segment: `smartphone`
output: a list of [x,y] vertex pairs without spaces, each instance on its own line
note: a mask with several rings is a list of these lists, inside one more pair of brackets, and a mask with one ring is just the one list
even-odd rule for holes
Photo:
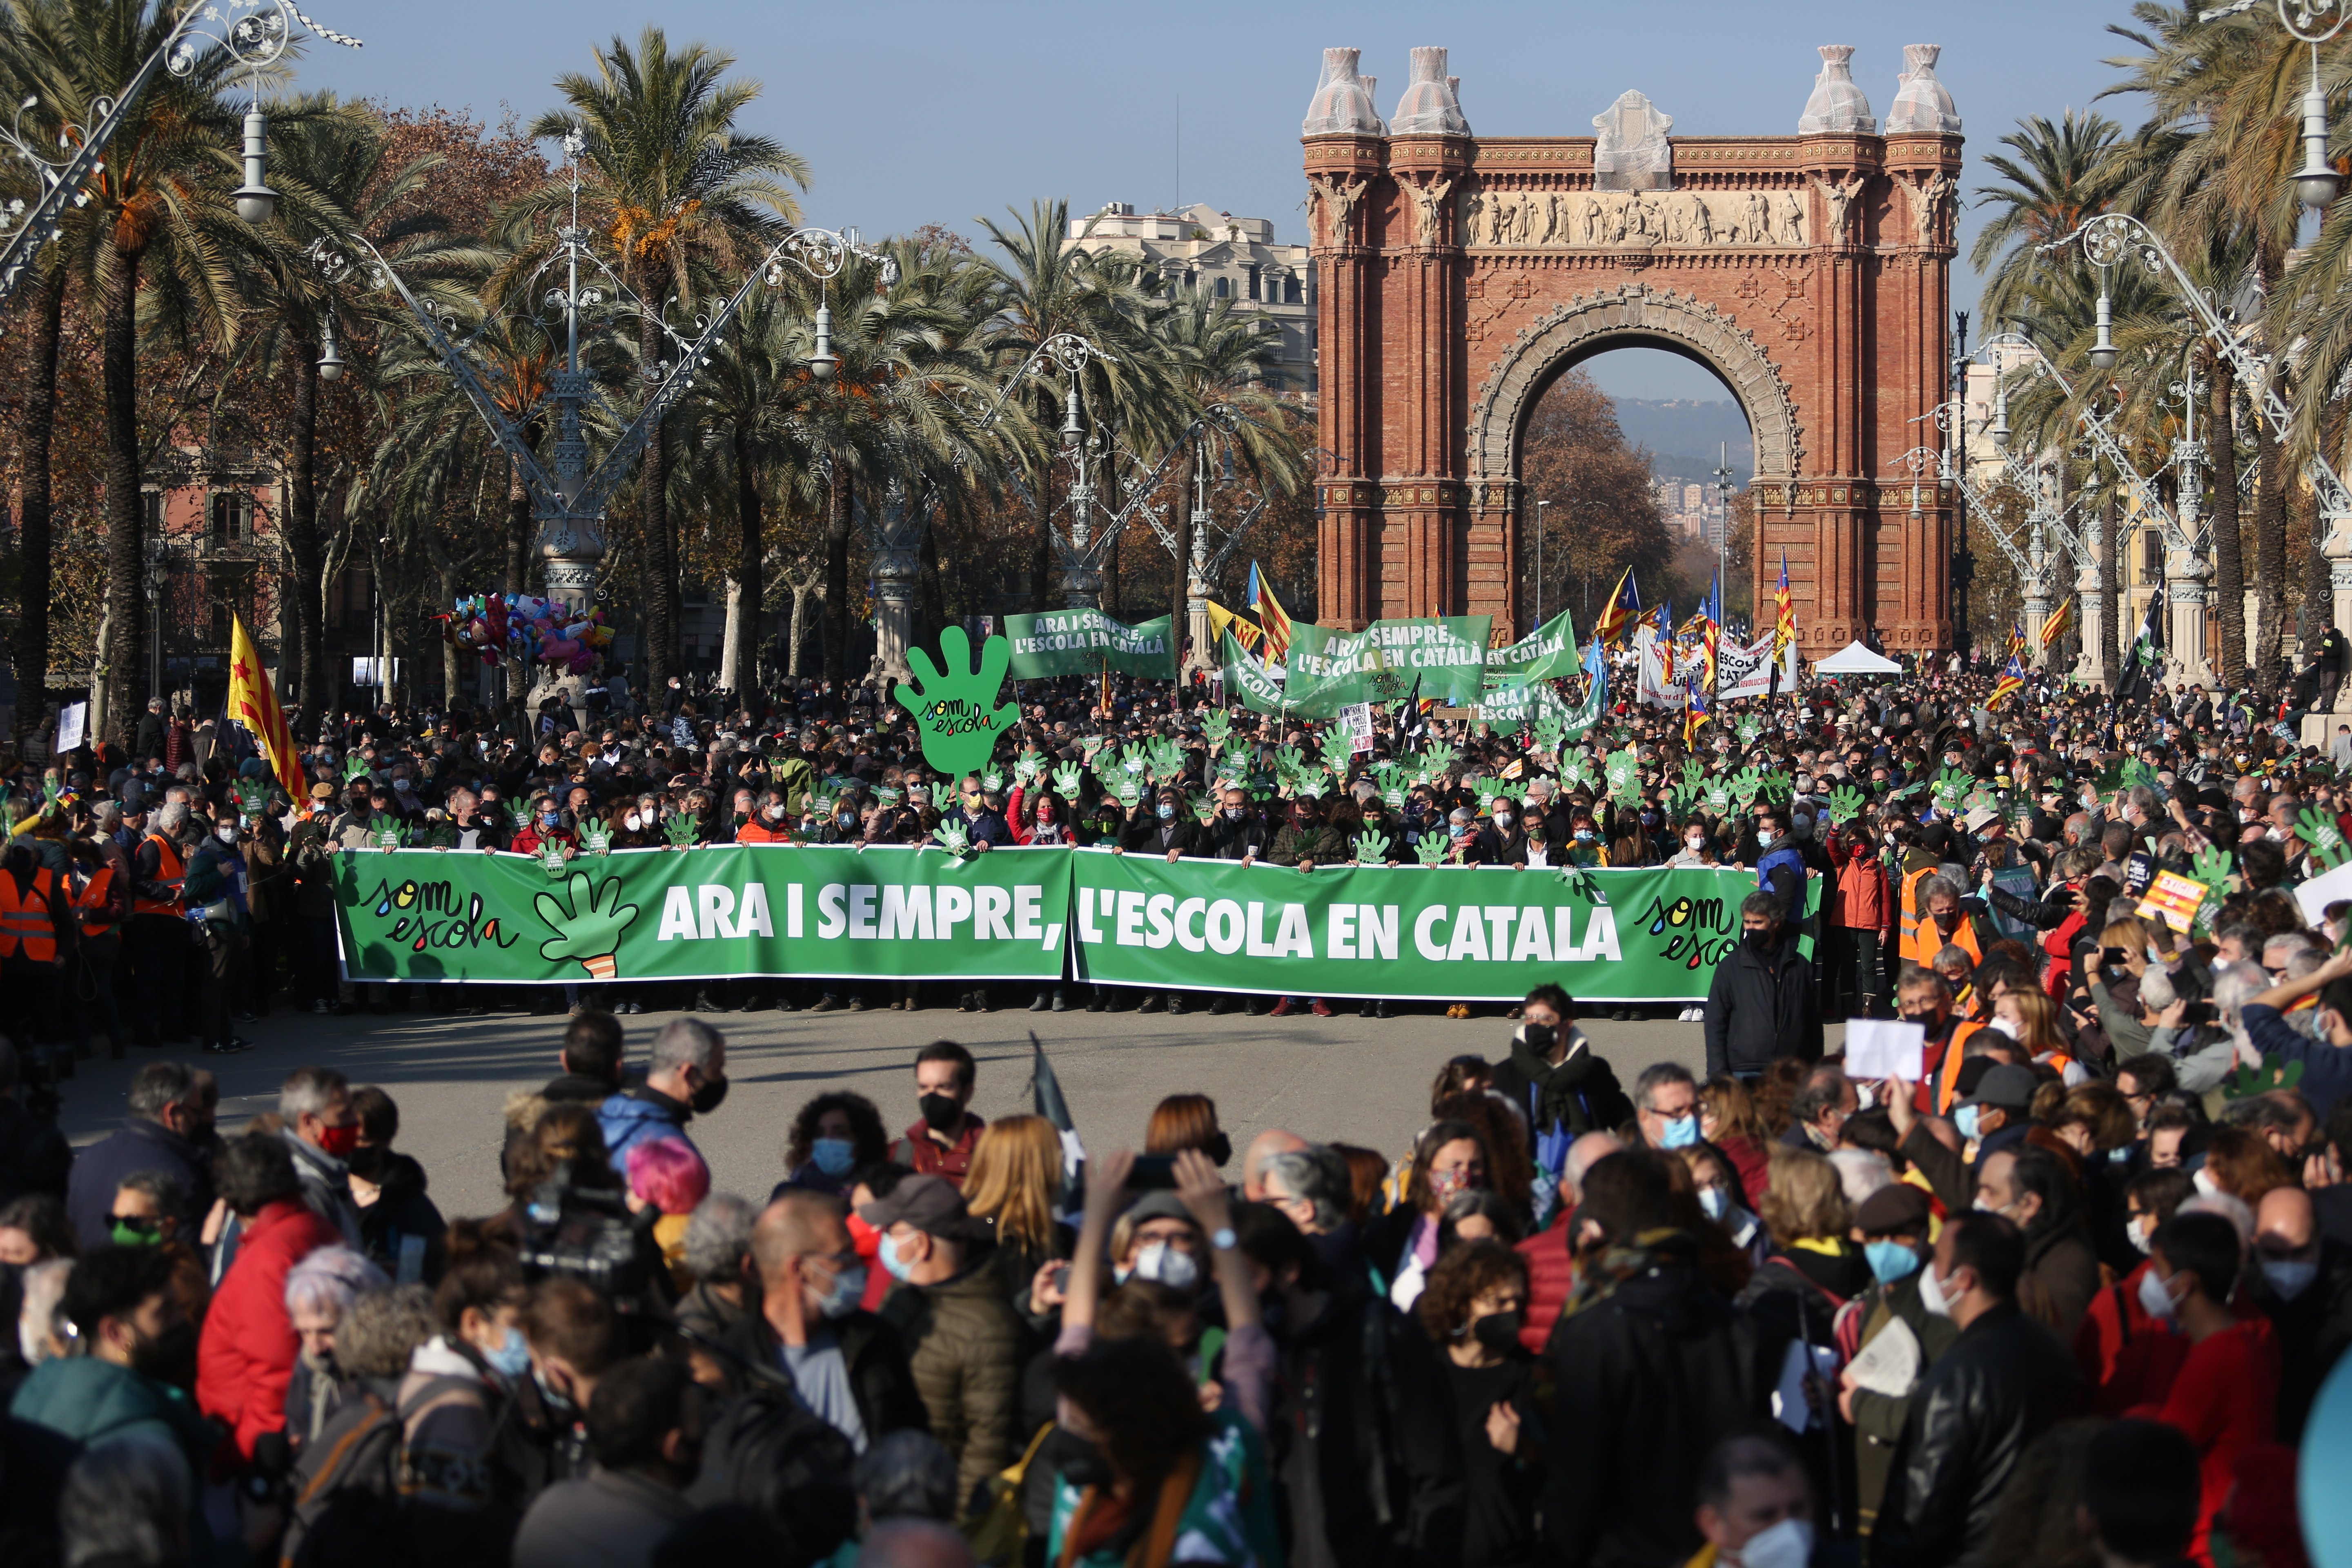
[[1136,1156],[1126,1184],[1130,1190],[1142,1191],[1173,1190],[1176,1184],[1173,1173],[1174,1155],[1142,1154]]
[[2119,947],[2108,946],[2102,949],[2101,959],[2102,965],[2111,967],[2123,964],[2126,957],[2126,950]]

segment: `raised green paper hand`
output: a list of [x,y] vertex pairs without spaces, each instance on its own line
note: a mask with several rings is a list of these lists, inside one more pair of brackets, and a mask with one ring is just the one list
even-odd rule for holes
[[1440,742],[1430,747],[1426,753],[1428,770],[1425,778],[1433,779],[1451,772],[1456,758],[1455,749],[1449,743]]
[[942,823],[934,830],[933,838],[939,845],[956,856],[961,857],[972,852],[967,826],[961,822],[947,821]]
[[1075,799],[1080,787],[1083,768],[1079,764],[1066,763],[1056,767],[1053,774],[1053,785],[1055,792],[1066,800]]
[[1368,831],[1354,840],[1356,864],[1366,866],[1381,866],[1386,863],[1391,841],[1388,836],[1377,832]]
[[663,826],[667,840],[672,847],[686,847],[693,846],[698,839],[698,824],[691,813],[677,812],[665,820]]
[[1937,806],[1948,812],[1958,810],[1963,803],[1968,790],[1974,783],[1974,776],[1956,767],[1945,767],[1937,776],[1933,784],[1932,796]]
[[1564,719],[1556,711],[1547,708],[1537,716],[1533,727],[1538,751],[1556,754],[1565,735],[1566,726]]
[[532,815],[530,805],[524,802],[509,801],[504,807],[509,827],[518,833],[531,824]]
[[2305,1064],[2298,1060],[2286,1060],[2266,1056],[2260,1063],[2242,1066],[2222,1084],[2225,1100],[2232,1100],[2247,1099],[2256,1095],[2296,1089],[2303,1076]]
[[585,872],[574,871],[569,877],[567,898],[551,891],[538,893],[533,903],[542,921],[558,934],[540,946],[541,955],[549,961],[577,960],[595,980],[610,982],[616,976],[615,957],[621,936],[638,912],[637,905],[621,903],[621,882],[617,877],[608,878],[592,891],[592,879]]
[[1424,832],[1415,845],[1416,852],[1421,865],[1425,868],[1434,867],[1444,862],[1451,847],[1447,834],[1441,828],[1433,828]]
[[1202,826],[1207,826],[1213,821],[1218,809],[1218,799],[1215,795],[1205,792],[1194,792],[1188,795],[1186,802],[1187,807]]
[[1761,733],[1763,729],[1762,721],[1753,715],[1742,715],[1737,725],[1738,739],[1743,747],[1753,743]]
[[1829,796],[1830,813],[1833,824],[1841,826],[1857,817],[1864,804],[1864,797],[1859,789],[1850,785],[1843,785],[1833,790]]
[[1122,805],[1131,808],[1139,803],[1142,795],[1143,784],[1139,778],[1129,775],[1121,777],[1115,787],[1116,797]]
[[584,850],[590,854],[605,855],[611,851],[611,827],[609,822],[604,819],[592,817],[580,822],[581,841]]
[[1487,815],[1491,811],[1494,801],[1503,793],[1504,785],[1498,781],[1490,777],[1481,777],[1476,783],[1475,787],[1478,802],[1478,811],[1481,816]]
[[2306,807],[2298,815],[2297,821],[2300,835],[2314,852],[2330,870],[2338,868],[2352,857],[2352,851],[2347,851],[2343,835],[2333,815],[2316,808]]
[[1202,734],[1213,748],[1220,747],[1230,739],[1232,731],[1232,720],[1229,714],[1220,710],[1212,710],[1203,716],[1201,721]]
[[1305,757],[1300,748],[1285,744],[1276,750],[1274,761],[1276,775],[1286,782],[1306,770]]
[[1773,771],[1762,774],[1760,795],[1769,804],[1785,805],[1793,796],[1793,787],[1791,776],[1782,772]]
[[1015,761],[1014,771],[1016,779],[1025,787],[1033,785],[1045,771],[1045,763],[1041,753],[1032,749],[1023,752]]
[[991,770],[982,775],[982,789],[991,794],[1002,794],[1006,777],[1001,770]]
[[404,847],[409,839],[405,825],[392,821],[385,821],[379,826],[373,836],[373,843],[376,847],[386,850],[395,849]]
[[1181,747],[1174,740],[1165,737],[1156,737],[1147,744],[1146,750],[1149,772],[1154,782],[1170,783],[1181,781],[1186,773],[1186,762]]
[[365,760],[355,752],[347,756],[343,763],[342,776],[346,782],[366,775],[372,771]]
[[1016,703],[998,704],[1010,658],[1010,641],[999,636],[987,638],[976,665],[972,665],[969,637],[961,626],[951,625],[942,631],[940,647],[948,667],[944,673],[920,647],[908,650],[915,684],[898,683],[893,699],[914,717],[926,763],[944,773],[958,775],[977,770],[989,760],[999,736],[1017,724],[1020,713]]
[[1335,727],[1322,736],[1320,750],[1323,765],[1343,780],[1352,765],[1354,753],[1352,736]]

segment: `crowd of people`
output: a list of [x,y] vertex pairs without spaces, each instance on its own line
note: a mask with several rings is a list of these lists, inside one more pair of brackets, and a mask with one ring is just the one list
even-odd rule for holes
[[[10,1563],[675,1563],[719,1556],[793,1563],[1589,1563],[1654,1568],[2303,1563],[2294,1451],[2352,1331],[2352,905],[2308,895],[2352,835],[2331,763],[2236,703],[2190,692],[2131,704],[2041,684],[1993,706],[1990,676],[1960,672],[1858,690],[1827,684],[1707,724],[1627,709],[1555,747],[1407,712],[1328,786],[1263,775],[1307,727],[1244,717],[1213,740],[1199,704],[1163,687],[1032,689],[995,763],[942,778],[894,717],[813,685],[791,702],[727,700],[517,742],[450,714],[364,714],[305,751],[307,804],[235,757],[82,752],[16,767],[0,899],[0,1303],[13,1310],[0,1531]],[[726,1039],[702,1015],[736,1008],[992,1004],[988,994],[753,978],[709,987],[606,986],[540,1001],[480,986],[352,987],[335,964],[332,864],[397,823],[412,843],[578,854],[590,820],[625,844],[906,841],[953,822],[978,846],[1069,842],[1314,867],[1354,858],[1360,835],[1526,870],[1672,864],[1740,867],[1753,877],[1690,1055],[1620,1079],[1567,971],[1498,1012],[1496,1058],[1433,1047],[1429,1121],[1403,1148],[1376,1151],[1270,1128],[1236,1151],[1209,1095],[1173,1094],[1133,1133],[1025,1114],[982,1121],[972,1054],[944,1039],[917,1054],[902,1132],[864,1095],[831,1089],[800,1108],[765,1197],[714,1190],[694,1123],[726,1111]],[[225,1135],[204,1054],[246,1049],[236,1025],[285,998],[302,1010],[569,1004],[552,1081],[504,1104],[499,1214],[445,1218],[386,1092],[312,1066],[287,1073],[275,1113]],[[72,1152],[50,1108],[97,1032],[142,1052],[120,1131]],[[1893,1016],[1920,1026],[1916,1077],[1851,1074],[1823,1020]],[[1139,790],[1100,760],[1107,743],[1175,739],[1188,776]],[[1028,1005],[1182,1009],[1186,999],[1045,987]],[[1070,795],[1012,763],[1031,749],[1082,778]],[[633,1053],[627,1016],[677,1010]],[[1780,779],[1727,801],[1711,786],[1744,773]],[[1605,757],[1632,752],[1631,788],[1603,783]],[[1382,763],[1435,758],[1400,786]],[[2167,889],[2208,889],[2192,919]]]

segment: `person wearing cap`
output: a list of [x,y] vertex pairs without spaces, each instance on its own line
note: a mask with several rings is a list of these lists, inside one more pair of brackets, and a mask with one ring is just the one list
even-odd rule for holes
[[1894,1449],[1906,1420],[1912,1395],[1927,1370],[1958,1337],[1951,1319],[1930,1313],[1920,1295],[1920,1272],[1931,1256],[1935,1226],[1930,1197],[1917,1187],[1897,1182],[1874,1193],[1856,1209],[1855,1222],[1874,1281],[1856,1300],[1861,1328],[1855,1356],[1840,1373],[1839,1412],[1855,1427],[1856,1513],[1863,1533],[1870,1532],[1889,1478]]
[[896,1281],[878,1314],[902,1342],[931,1433],[957,1463],[959,1498],[965,1498],[1007,1466],[1017,1453],[1021,1368],[1026,1354],[1024,1331],[986,1258],[988,1227],[970,1215],[961,1194],[941,1177],[919,1173],[901,1180],[887,1194],[856,1210],[879,1237],[877,1259]]
[[1898,1138],[1900,1152],[1919,1170],[1948,1213],[1973,1206],[1988,1160],[2023,1145],[2031,1127],[2028,1112],[2040,1080],[2032,1067],[1980,1055],[1966,1060],[1959,1075],[1961,1095],[1951,1120],[1964,1148],[1958,1151],[1941,1141],[1915,1111],[1909,1085],[1897,1085],[1906,1092],[1881,1095]]

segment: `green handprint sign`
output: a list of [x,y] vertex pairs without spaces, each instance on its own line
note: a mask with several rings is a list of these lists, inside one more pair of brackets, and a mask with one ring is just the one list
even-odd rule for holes
[[1432,828],[1422,835],[1415,847],[1420,864],[1425,868],[1437,866],[1444,860],[1451,847],[1446,834],[1441,828]]
[[528,803],[513,801],[506,803],[505,811],[509,827],[518,833],[530,825],[532,819],[531,810]]
[[1230,715],[1219,710],[1213,710],[1202,717],[1201,725],[1202,734],[1213,747],[1222,746],[1231,736],[1232,721]]
[[1045,771],[1045,762],[1041,753],[1033,749],[1024,752],[1016,759],[1014,766],[1015,777],[1024,787],[1033,786]]
[[926,763],[944,773],[957,776],[976,770],[988,761],[999,735],[1009,731],[1019,721],[1018,706],[1012,703],[998,704],[1010,658],[1010,642],[1003,637],[991,637],[984,642],[977,665],[972,667],[969,637],[961,626],[950,626],[941,634],[940,649],[948,668],[943,672],[924,648],[910,648],[908,653],[916,681],[895,686],[893,699],[914,716]]
[[1456,759],[1456,750],[1449,743],[1441,742],[1432,746],[1426,753],[1428,771],[1426,777],[1433,779],[1451,771]]
[[934,830],[933,837],[938,844],[960,858],[972,852],[967,828],[963,823],[946,820]]
[[1066,763],[1055,767],[1053,775],[1053,785],[1055,792],[1066,799],[1074,799],[1079,791],[1083,771],[1079,764]]
[[1948,812],[1958,810],[1961,805],[1969,788],[1975,782],[1973,775],[1957,767],[1945,767],[1937,776],[1933,785],[1932,794],[1936,805]]
[[1193,792],[1187,795],[1186,805],[1199,823],[1205,826],[1213,821],[1218,809],[1218,799],[1214,795],[1203,792]]
[[1131,808],[1139,803],[1142,795],[1143,785],[1139,778],[1128,776],[1120,779],[1115,787],[1116,796],[1122,805]]
[[2333,814],[2315,808],[2305,808],[2298,815],[2297,821],[2300,835],[2316,856],[2332,870],[2352,858],[2352,851],[2347,851],[2344,837]]
[[665,820],[663,826],[667,840],[672,847],[686,847],[693,846],[698,838],[698,825],[691,814],[677,811]]
[[1368,831],[1354,839],[1355,857],[1357,864],[1367,866],[1381,866],[1386,863],[1391,841],[1386,835]]
[[1741,812],[1747,812],[1763,788],[1763,776],[1755,767],[1743,767],[1732,777],[1731,792]]
[[621,903],[621,882],[617,877],[607,879],[592,891],[592,880],[586,873],[575,870],[570,875],[566,898],[552,891],[539,893],[534,901],[538,915],[557,936],[541,945],[541,956],[551,962],[576,959],[595,980],[609,982],[616,977],[616,953],[622,934],[638,913],[638,905]]
[[1173,740],[1160,736],[1149,742],[1146,748],[1150,774],[1157,782],[1165,783],[1181,781],[1186,773],[1186,762],[1181,747]]
[[1792,780],[1789,774],[1776,771],[1763,773],[1760,794],[1769,804],[1785,805],[1793,797]]
[[581,843],[586,853],[599,855],[609,854],[611,846],[611,827],[609,822],[602,818],[589,817],[580,823]]
[[1001,794],[1003,790],[1006,776],[999,770],[992,770],[982,774],[982,788],[990,794]]
[[2210,845],[2197,851],[2191,861],[2191,876],[2207,886],[2210,890],[2218,895],[2223,891],[2232,870],[2232,861],[2228,852]]
[[405,846],[408,837],[405,826],[395,821],[386,820],[380,825],[373,836],[374,847],[386,850],[396,849]]
[[2296,1060],[2286,1060],[2266,1056],[2259,1063],[2242,1066],[2222,1085],[2225,1100],[2237,1100],[2269,1092],[2295,1089],[2303,1078],[2305,1063]]
[[1856,817],[1865,803],[1861,790],[1847,784],[1833,790],[1829,798],[1831,816],[1833,824],[1842,826]]
[[356,753],[346,756],[341,774],[346,782],[368,775],[372,770],[366,761]]

